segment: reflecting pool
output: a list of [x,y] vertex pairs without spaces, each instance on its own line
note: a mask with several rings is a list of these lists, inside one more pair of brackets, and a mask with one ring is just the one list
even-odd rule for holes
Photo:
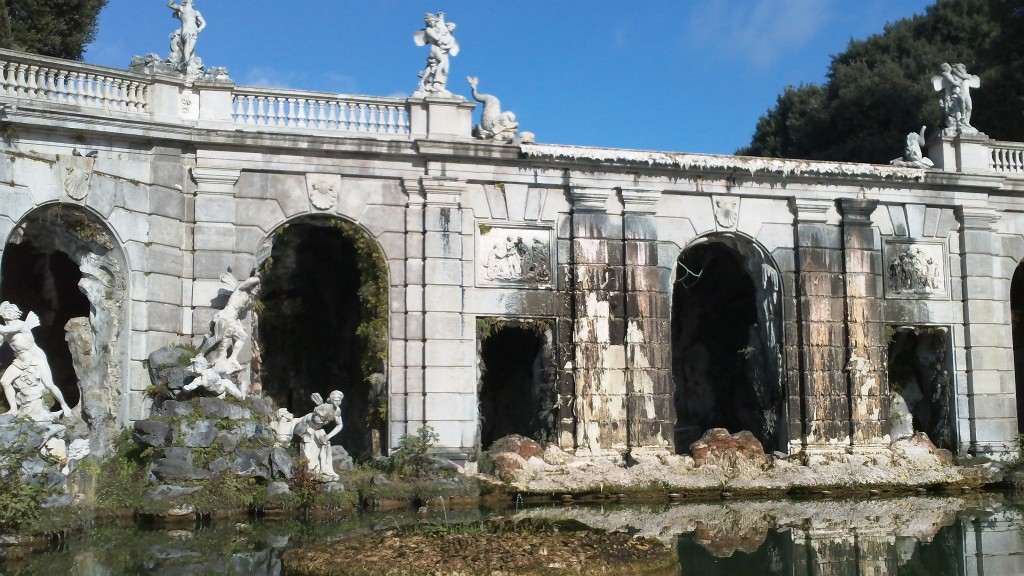
[[208,522],[170,527],[149,527],[132,523],[98,525],[63,539],[56,538],[33,549],[3,547],[0,574],[105,575],[138,574],[217,574],[280,575],[283,553],[293,546],[343,547],[343,540],[390,528],[421,523],[468,523],[494,517],[544,520],[576,530],[580,526],[656,539],[678,551],[680,575],[714,576],[768,574],[803,575],[1024,575],[1024,503],[996,494],[940,496],[852,500],[731,501],[653,505],[607,504],[533,507],[525,509],[453,511],[440,507],[430,510],[426,518],[410,513],[368,513],[341,520],[314,522],[257,520]]

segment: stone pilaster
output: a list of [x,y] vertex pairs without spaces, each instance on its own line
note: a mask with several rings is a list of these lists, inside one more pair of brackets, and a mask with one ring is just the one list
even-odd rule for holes
[[626,451],[628,444],[626,429],[627,411],[626,364],[624,343],[625,325],[623,318],[622,229],[621,216],[608,215],[604,206],[613,190],[573,186],[570,190],[573,205],[571,222],[573,283],[572,290],[574,325],[573,338],[574,404],[576,411],[576,448],[592,454],[613,451],[620,453]]
[[463,279],[472,275],[472,228],[464,238],[461,196],[467,184],[463,181],[444,178],[422,177],[421,184],[424,194],[423,217],[423,293],[422,322],[424,421],[440,434],[439,446],[456,458],[465,458],[475,450],[477,426],[477,379],[475,332],[466,329],[463,314]]
[[196,188],[193,210],[192,257],[192,285],[186,296],[186,321],[183,331],[200,337],[208,332],[209,322],[215,311],[212,304],[222,288],[226,288],[220,279],[221,275],[231,269],[232,274],[241,279],[247,278],[254,263],[250,256],[245,263],[236,257],[235,244],[236,213],[235,188],[241,173],[238,169],[195,167],[191,172]]
[[657,232],[655,222],[656,204],[661,195],[661,190],[635,190],[623,189],[621,193],[624,207],[623,230],[625,292],[625,310],[623,316],[626,322],[625,334],[628,444],[631,450],[663,450],[671,446],[675,419],[671,358],[670,295],[666,290],[667,283],[662,281],[658,264]]
[[1000,242],[993,227],[1001,215],[995,209],[966,207],[960,209],[960,246],[962,274],[966,361],[966,389],[958,390],[958,397],[966,396],[966,415],[961,402],[958,425],[961,449],[967,449],[972,453],[1002,452],[1012,449],[1012,442],[1017,433],[1011,316],[1009,300],[1001,295],[1009,294],[1009,281],[1013,272],[1000,270]]
[[403,186],[408,198],[405,214],[405,284],[400,311],[395,301],[391,303],[393,313],[403,312],[402,329],[392,337],[390,356],[392,367],[389,383],[391,400],[389,409],[390,427],[389,441],[394,448],[402,435],[413,434],[424,424],[425,410],[424,379],[424,248],[424,220],[426,196],[417,177],[403,180]]
[[[798,327],[801,406],[794,411],[790,401],[790,418],[803,413],[801,431],[796,435],[791,424],[791,439],[802,438],[802,446],[790,446],[810,451],[848,448],[849,442],[849,427],[850,411],[845,372],[846,356],[845,352],[844,301],[842,235],[840,227],[829,223],[826,213],[835,205],[831,199],[794,199],[797,282],[796,318]],[[787,338],[787,348],[792,345]]]
[[847,354],[846,374],[849,388],[851,445],[855,448],[867,448],[887,446],[889,403],[886,366],[887,344],[882,318],[882,301],[879,293],[882,265],[881,246],[871,225],[871,216],[878,204],[876,200],[843,199],[838,203],[843,219],[843,278],[846,301],[846,318]]

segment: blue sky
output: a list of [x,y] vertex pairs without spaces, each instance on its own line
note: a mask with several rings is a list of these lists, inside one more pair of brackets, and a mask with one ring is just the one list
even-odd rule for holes
[[[452,62],[449,90],[468,96],[467,74],[480,77],[480,91],[500,97],[504,109],[515,111],[522,129],[534,132],[539,143],[727,154],[748,143],[757,121],[787,85],[823,81],[831,55],[842,51],[849,41],[882,32],[885,23],[923,12],[933,2],[922,0],[508,0],[194,0],[209,25],[198,40],[197,52],[207,65],[227,67],[236,84],[386,96],[406,96],[415,89],[427,52],[413,43],[412,34],[422,26],[424,12],[445,11],[462,51]],[[85,61],[125,69],[132,56],[154,52],[167,56],[169,35],[178,26],[164,0],[111,0],[101,14],[98,38],[87,50]]]

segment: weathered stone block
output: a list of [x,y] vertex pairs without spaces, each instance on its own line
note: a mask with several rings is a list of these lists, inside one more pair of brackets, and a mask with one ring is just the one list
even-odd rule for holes
[[194,422],[184,421],[180,423],[180,435],[186,447],[195,448],[206,448],[212,445],[218,434],[215,421],[211,420],[199,420]]
[[199,399],[199,406],[202,413],[215,418],[236,420],[251,419],[253,414],[246,408],[229,402],[225,400],[211,397],[204,397]]

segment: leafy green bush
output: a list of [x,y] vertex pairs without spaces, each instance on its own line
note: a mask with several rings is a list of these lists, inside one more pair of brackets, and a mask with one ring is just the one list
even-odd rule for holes
[[4,532],[13,530],[25,524],[33,522],[39,518],[41,511],[41,504],[48,495],[48,491],[41,487],[23,482],[21,476],[22,465],[29,458],[31,449],[21,442],[5,449],[0,458],[0,514],[0,531]]
[[429,476],[433,469],[433,460],[429,454],[429,450],[439,441],[440,437],[430,426],[423,425],[415,435],[403,435],[399,440],[399,447],[391,457],[392,469],[398,476],[413,476],[421,478]]

